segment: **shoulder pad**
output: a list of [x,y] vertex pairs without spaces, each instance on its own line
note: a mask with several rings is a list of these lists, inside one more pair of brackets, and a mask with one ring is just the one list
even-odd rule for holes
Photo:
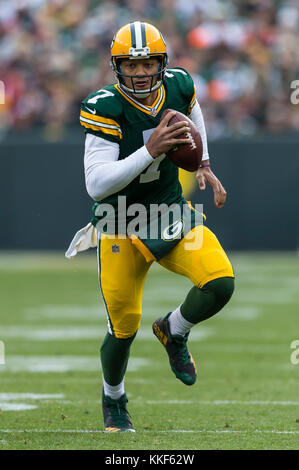
[[118,143],[122,136],[122,132],[120,122],[120,118],[122,111],[122,103],[117,97],[113,86],[110,85],[89,95],[83,100],[81,104],[80,121],[81,125],[85,127],[85,131]]
[[193,79],[188,71],[181,67],[175,67],[166,70],[165,75],[165,80],[170,82],[175,80],[175,84],[181,94],[185,97],[189,104],[188,115],[192,109],[196,102],[196,90]]

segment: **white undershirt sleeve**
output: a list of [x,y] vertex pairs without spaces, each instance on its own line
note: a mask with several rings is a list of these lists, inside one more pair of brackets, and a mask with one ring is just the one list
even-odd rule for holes
[[198,129],[200,133],[203,145],[203,152],[202,161],[208,160],[209,158],[207,139],[206,131],[203,117],[200,105],[199,104],[197,100],[196,103],[191,112],[189,116],[190,120],[191,119]]
[[[99,201],[121,190],[126,186],[148,166],[154,161],[144,145],[129,156],[122,160],[118,160],[119,154],[119,144],[107,140],[88,133],[86,136],[84,162],[86,188],[88,193],[94,200]],[[201,109],[197,100],[189,117],[194,122],[200,133],[203,145],[203,153],[202,162],[209,159],[207,139],[204,121]]]
[[140,148],[129,156],[122,160],[118,160],[119,154],[119,145],[97,136],[88,133],[86,136],[85,145],[84,163],[86,188],[88,193],[94,200],[99,201],[119,191],[125,187],[149,165],[155,160],[152,157],[145,146]]

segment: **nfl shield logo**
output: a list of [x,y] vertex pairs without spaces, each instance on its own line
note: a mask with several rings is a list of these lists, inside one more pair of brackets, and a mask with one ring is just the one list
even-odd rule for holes
[[112,246],[112,252],[115,253],[119,253],[119,245],[115,245],[117,244],[113,245]]
[[152,110],[151,108],[151,116],[155,117],[157,115],[157,111],[154,107]]

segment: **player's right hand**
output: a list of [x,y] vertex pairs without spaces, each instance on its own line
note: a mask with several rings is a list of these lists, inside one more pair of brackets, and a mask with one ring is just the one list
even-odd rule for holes
[[151,135],[146,145],[148,151],[153,158],[156,158],[162,154],[168,152],[173,147],[179,144],[186,144],[190,143],[189,138],[176,138],[180,135],[190,131],[190,127],[189,127],[187,122],[178,122],[172,125],[168,126],[170,119],[176,114],[175,110],[167,114],[160,122],[153,133]]

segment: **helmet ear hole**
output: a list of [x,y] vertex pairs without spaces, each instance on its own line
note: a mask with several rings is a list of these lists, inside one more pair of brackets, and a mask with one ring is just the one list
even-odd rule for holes
[[116,59],[115,62],[115,64],[117,72],[122,73],[121,66],[121,59]]

